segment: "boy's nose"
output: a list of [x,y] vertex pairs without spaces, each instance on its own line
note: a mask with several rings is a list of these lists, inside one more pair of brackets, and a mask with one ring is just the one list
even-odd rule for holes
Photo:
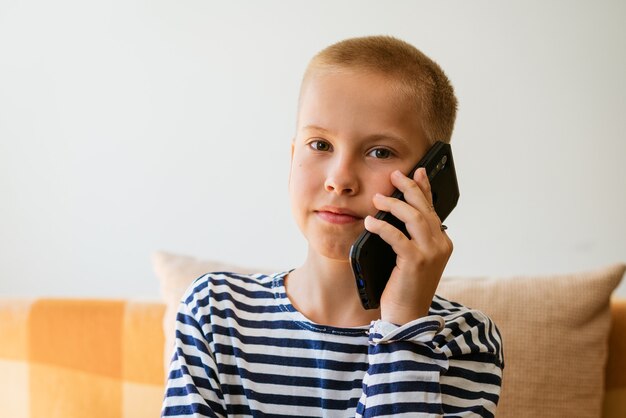
[[346,195],[344,194],[350,195],[355,193],[354,188],[348,185],[329,179],[325,184],[326,191],[330,192],[334,192],[340,195]]
[[324,185],[326,191],[342,195],[352,195],[358,192],[358,183],[356,175],[353,168],[348,164],[339,164],[328,173]]

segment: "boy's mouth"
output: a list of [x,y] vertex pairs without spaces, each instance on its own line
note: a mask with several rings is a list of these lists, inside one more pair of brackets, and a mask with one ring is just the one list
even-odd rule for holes
[[321,219],[330,223],[337,224],[346,224],[358,222],[362,220],[363,218],[359,216],[351,210],[344,208],[328,206],[325,206],[314,212],[321,218]]

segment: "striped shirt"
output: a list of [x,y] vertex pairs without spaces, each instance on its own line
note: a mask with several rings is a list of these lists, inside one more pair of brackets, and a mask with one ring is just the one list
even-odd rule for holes
[[470,416],[493,417],[499,397],[503,364],[502,341],[494,323],[482,313],[435,296],[428,315],[400,327],[380,320],[363,327],[341,328],[320,325],[310,321],[292,306],[286,294],[283,280],[287,272],[270,275],[244,275],[232,273],[209,273],[197,279],[183,296],[177,316],[175,350],[171,362],[162,411],[164,417],[192,416],[198,417],[251,416],[295,417],[408,416]]

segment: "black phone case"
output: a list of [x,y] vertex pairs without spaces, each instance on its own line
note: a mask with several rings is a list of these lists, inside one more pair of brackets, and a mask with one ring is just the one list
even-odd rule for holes
[[[350,260],[362,304],[365,309],[374,309],[379,307],[381,296],[393,269],[396,263],[396,255],[390,245],[377,235],[365,230],[357,239],[350,249]],[[457,204],[460,195],[450,145],[442,142],[436,142],[408,175],[410,178],[418,168],[425,167],[431,186],[435,211],[443,222]],[[399,229],[408,237],[408,233],[403,222],[388,212],[379,211],[375,218],[384,220]],[[403,194],[397,189],[391,196],[404,201]]]

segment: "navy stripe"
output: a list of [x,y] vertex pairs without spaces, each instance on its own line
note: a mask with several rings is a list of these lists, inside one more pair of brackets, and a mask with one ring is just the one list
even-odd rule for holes
[[[467,332],[461,335],[466,345],[470,348],[471,352],[480,352],[481,348],[473,341],[473,337],[471,333]],[[480,340],[484,339],[484,335],[479,329],[479,332],[477,333]]]
[[442,409],[440,404],[431,404],[423,402],[407,402],[405,403],[396,403],[384,405],[379,405],[367,408],[362,415],[365,417],[374,417],[384,415],[389,415],[414,412],[414,413],[437,414],[442,414]]
[[269,384],[284,385],[290,387],[314,387],[342,391],[348,391],[361,386],[361,380],[343,381],[332,379],[326,379],[315,376],[306,377],[302,376],[259,373],[251,372],[244,368],[231,365],[227,366],[222,365],[219,369],[220,373],[230,375],[238,376],[262,384]]
[[495,354],[496,350],[492,342],[490,342],[485,333],[485,324],[477,319],[472,315],[467,314],[463,316],[465,317],[466,321],[469,326],[478,330],[478,337],[481,343],[486,347],[487,347],[487,351],[494,352]]
[[452,386],[453,385],[441,384],[441,392],[450,395],[467,400],[474,400],[485,399],[495,404],[498,400],[498,396],[485,391],[481,391],[475,392],[467,390],[463,388]]
[[284,330],[296,330],[301,329],[301,326],[296,322],[292,320],[279,319],[273,320],[251,320],[238,317],[237,313],[233,309],[229,308],[222,309],[214,308],[211,311],[211,316],[217,317],[226,320],[230,320],[236,322],[236,324],[244,328],[257,329]]
[[[331,359],[299,357],[293,356],[288,357],[268,354],[258,354],[248,353],[236,347],[229,345],[215,344],[215,352],[220,354],[235,356],[249,363],[278,365],[317,369],[324,369],[338,371],[366,371],[369,364],[366,362],[344,361]],[[363,351],[367,350],[366,346]]]
[[[212,279],[211,281],[212,289],[216,286],[225,286],[229,288],[232,293],[238,294],[246,297],[252,299],[274,299],[274,293],[270,289],[256,290],[250,290],[242,287],[238,285],[224,279]],[[225,291],[222,290],[219,292],[223,293]]]
[[498,341],[503,341],[500,333],[493,322],[494,321],[490,321],[488,329],[488,335],[491,336],[490,340],[493,343],[496,353],[499,353],[499,366],[504,368],[504,357],[502,347]]
[[[435,295],[431,304],[431,309],[451,313],[463,311],[467,309],[466,307],[456,302],[448,300],[440,296]],[[445,308],[443,305],[444,302],[447,306]]]
[[424,344],[416,344],[410,341],[396,341],[389,344],[383,343],[374,345],[370,345],[369,353],[373,355],[381,353],[394,353],[404,351],[411,353],[419,354],[431,358],[439,358],[444,359],[446,358],[444,354],[436,354],[432,348]]
[[440,386],[438,382],[429,382],[401,381],[399,382],[394,382],[374,385],[367,388],[367,395],[370,396],[379,395],[385,393],[412,392],[417,392],[415,391],[440,394]]
[[192,336],[184,334],[180,330],[176,330],[175,336],[181,343],[187,346],[192,346],[197,348],[198,350],[207,355],[211,355],[206,347],[206,346]]
[[223,408],[222,410],[221,406],[213,403],[209,403],[209,406],[205,405],[192,403],[188,405],[166,406],[162,412],[162,416],[176,416],[183,415],[181,416],[193,415],[194,413],[201,414],[201,416],[212,417],[216,418],[220,415],[224,415]]
[[373,375],[394,373],[397,372],[416,371],[421,372],[442,372],[442,367],[435,363],[420,362],[413,360],[406,360],[404,361],[397,361],[385,363],[371,365],[368,370],[368,374]]
[[501,365],[499,363],[499,358],[493,353],[468,353],[468,354],[463,355],[462,361],[470,361],[479,362],[487,364],[492,364],[497,366],[501,368]]
[[445,375],[451,376],[460,377],[470,381],[479,382],[491,385],[500,386],[503,380],[498,376],[491,373],[484,372],[480,372],[470,369],[452,366],[449,367]]
[[398,333],[394,338],[396,340],[402,340],[410,338],[415,335],[430,331],[437,331],[440,326],[439,322],[433,321],[417,324],[411,327],[410,327],[403,331]]
[[238,281],[246,284],[255,285],[259,285],[271,289],[274,278],[275,277],[263,274],[245,274],[229,272],[214,272],[206,276],[210,279],[216,276],[225,276],[229,278],[233,281]]
[[316,407],[321,409],[319,410],[346,410],[350,408],[351,404],[356,405],[358,398],[338,399],[332,399],[322,398],[315,396],[295,396],[290,394],[288,395],[276,393],[270,394],[255,392],[246,392],[248,399],[257,400],[261,400],[265,403],[272,405],[287,405],[311,407]]
[[494,418],[494,414],[487,409],[483,405],[478,405],[467,407],[461,407],[454,405],[450,405],[444,404],[443,409],[447,416],[469,416],[468,412],[473,412],[475,416],[478,416],[484,418]]
[[255,345],[271,347],[290,348],[330,351],[341,353],[363,353],[363,347],[356,344],[344,344],[321,340],[272,337],[249,336],[244,335],[235,328],[213,325],[213,330],[215,334],[230,337],[245,345]]
[[207,288],[209,283],[206,275],[204,275],[195,280],[192,285],[192,290],[187,296],[183,301],[184,304],[187,305],[191,304],[194,300],[197,294]]
[[244,415],[249,416],[251,415],[251,411],[249,405],[245,404],[228,404],[227,406],[228,416],[237,415]]
[[205,301],[213,300],[217,302],[222,302],[227,301],[231,303],[238,310],[245,312],[258,314],[259,313],[280,313],[282,312],[279,306],[276,306],[269,303],[269,298],[264,304],[254,305],[250,305],[240,301],[236,300],[230,293],[226,292],[216,292],[210,289],[209,295],[202,299],[203,303]]
[[[279,319],[267,320],[256,320],[241,318],[238,311],[229,308],[219,309],[215,307],[211,307],[210,311],[211,315],[224,320],[224,324],[233,321],[242,328],[277,330],[300,330],[304,327],[313,331],[326,333],[334,331],[338,333],[367,337],[367,330],[363,329],[347,328],[349,329],[325,326],[313,326],[289,319],[281,319],[284,317],[276,315]],[[284,313],[280,308],[268,310],[268,313]],[[203,318],[199,321],[201,325],[209,323],[210,318]]]

